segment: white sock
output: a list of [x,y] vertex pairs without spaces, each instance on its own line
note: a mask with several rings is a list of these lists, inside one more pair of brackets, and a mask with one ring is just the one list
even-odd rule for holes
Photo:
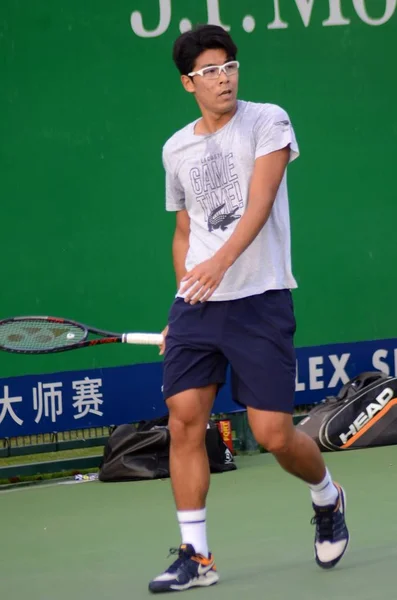
[[197,554],[201,554],[208,558],[209,556],[206,527],[206,508],[198,510],[184,511],[178,511],[177,516],[180,528],[182,540],[182,544],[191,544],[194,548]]
[[338,490],[334,484],[330,475],[330,474],[327,468],[325,477],[322,482],[316,485],[309,485],[310,490],[313,503],[317,506],[323,506],[336,505],[338,498],[339,494]]

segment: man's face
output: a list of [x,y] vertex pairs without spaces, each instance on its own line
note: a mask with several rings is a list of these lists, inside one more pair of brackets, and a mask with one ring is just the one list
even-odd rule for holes
[[236,102],[238,87],[238,69],[234,63],[226,67],[227,73],[223,71],[219,74],[218,70],[209,68],[209,67],[220,66],[231,61],[224,49],[210,49],[203,52],[197,59],[192,71],[195,72],[205,69],[202,75],[195,75],[192,77],[183,76],[182,79],[185,89],[190,93],[194,93],[199,106],[215,114],[224,114],[230,112],[234,109]]

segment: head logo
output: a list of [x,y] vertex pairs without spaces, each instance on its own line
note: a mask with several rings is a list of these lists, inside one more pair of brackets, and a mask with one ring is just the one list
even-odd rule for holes
[[390,388],[385,388],[376,398],[374,402],[369,403],[365,410],[360,413],[352,423],[351,423],[347,432],[340,435],[339,437],[343,445],[346,447],[350,446],[353,442],[355,437],[360,433],[367,424],[388,405],[395,395],[394,391]]

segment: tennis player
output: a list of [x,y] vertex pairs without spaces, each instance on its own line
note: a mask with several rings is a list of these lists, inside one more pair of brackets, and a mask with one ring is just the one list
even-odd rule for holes
[[[164,396],[169,411],[171,479],[182,543],[172,551],[177,557],[170,567],[149,583],[150,592],[182,591],[195,586],[210,586],[220,579],[208,545],[206,523],[206,497],[209,489],[210,473],[205,443],[206,428],[218,389],[224,384],[227,366],[231,366],[233,398],[246,407],[251,430],[257,442],[273,454],[283,469],[307,484],[314,512],[312,523],[315,527],[314,555],[318,565],[325,569],[333,568],[345,553],[350,538],[345,521],[345,491],[333,479],[315,442],[293,426],[296,359],[293,340],[296,327],[291,290],[297,287],[291,266],[289,203],[286,167],[299,156],[299,149],[289,114],[278,105],[237,100],[239,67],[236,44],[222,27],[206,25],[180,35],[174,44],[173,59],[180,73],[183,87],[197,102],[202,116],[173,135],[163,146],[163,160],[166,176],[166,210],[176,212],[176,225],[172,248],[178,290],[170,311],[164,346],[159,350],[164,356]],[[255,73],[261,78],[261,66],[259,61]]]

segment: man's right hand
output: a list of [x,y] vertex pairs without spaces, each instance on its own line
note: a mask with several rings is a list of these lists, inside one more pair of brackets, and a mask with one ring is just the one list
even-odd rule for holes
[[168,324],[165,329],[162,331],[163,341],[161,345],[160,346],[160,353],[159,351],[160,356],[164,354],[165,350],[166,337],[168,333],[168,328],[169,330]]

